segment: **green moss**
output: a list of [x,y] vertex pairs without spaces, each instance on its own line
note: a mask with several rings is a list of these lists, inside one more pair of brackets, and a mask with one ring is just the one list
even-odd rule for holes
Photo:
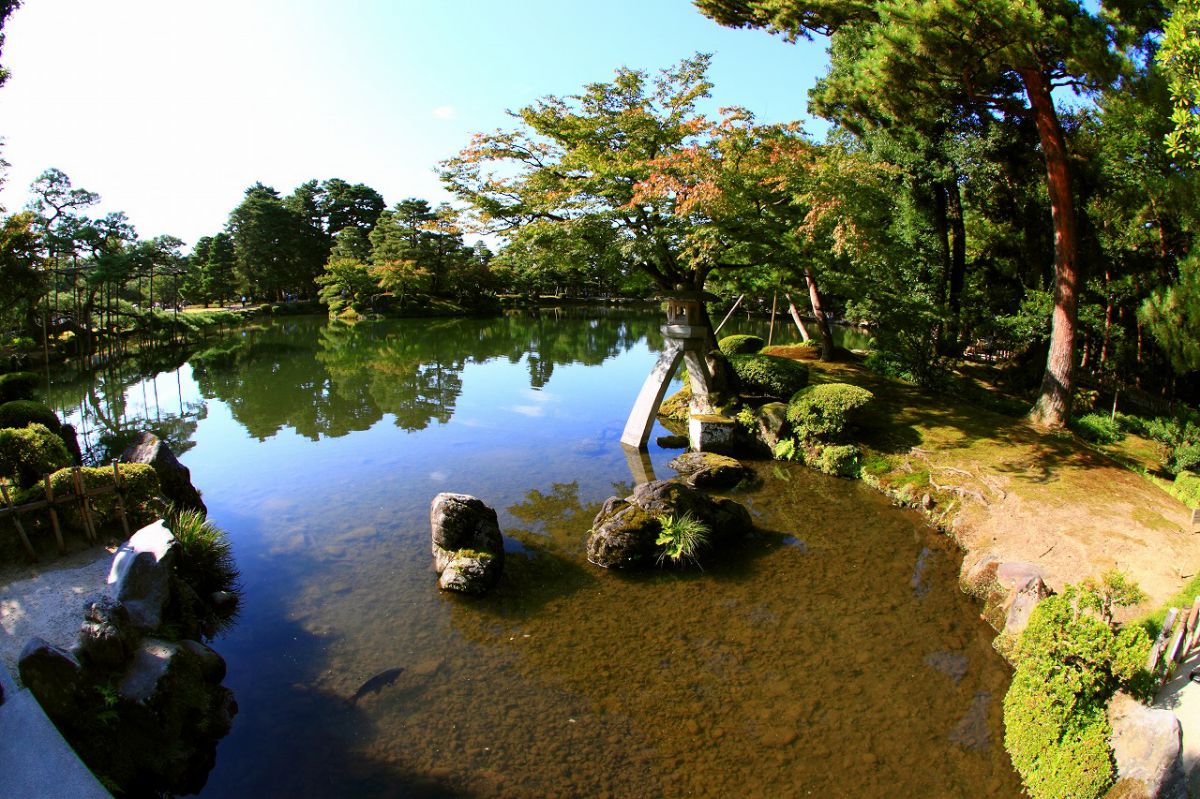
[[724,337],[718,343],[719,350],[727,356],[754,354],[759,352],[765,347],[765,341],[758,336],[739,334]]
[[852,478],[857,477],[859,472],[860,452],[856,446],[850,445],[828,445],[821,447],[813,465],[824,473],[834,476]]
[[467,548],[453,551],[452,559],[456,559],[461,558],[478,560],[484,562],[492,560],[495,557],[490,553],[478,550]]
[[874,398],[874,394],[866,389],[845,383],[829,383],[811,387],[793,395],[788,405],[787,417],[799,437],[804,439],[826,441],[836,440]]
[[1170,493],[1176,497],[1190,508],[1200,508],[1200,475],[1190,471],[1181,471],[1175,478],[1170,488]]
[[658,416],[685,422],[689,420],[691,393],[690,384],[685,381],[684,385],[678,392],[663,400],[658,411]]
[[879,476],[889,472],[895,467],[892,459],[884,455],[878,454],[872,454],[865,457],[862,462],[861,471],[864,474]]
[[60,437],[43,424],[32,424],[18,429],[10,428],[0,429],[0,474],[22,488],[37,485],[44,475],[72,464],[72,459]]
[[0,376],[0,403],[26,399],[34,399],[38,391],[39,379],[36,374],[29,372],[14,372]]
[[32,400],[14,400],[0,404],[0,428],[22,428],[34,423],[42,424],[57,435],[61,429],[61,423],[54,411],[42,403]]
[[739,394],[753,396],[783,399],[793,395],[808,383],[809,375],[808,368],[803,364],[787,358],[760,354],[734,355],[729,360],[737,379]]

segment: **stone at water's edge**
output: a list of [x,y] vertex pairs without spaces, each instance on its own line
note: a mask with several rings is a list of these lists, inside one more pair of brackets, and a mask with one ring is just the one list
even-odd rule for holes
[[169,597],[170,576],[178,551],[178,544],[163,522],[159,520],[139,530],[121,546],[115,556],[108,580],[109,585],[115,585],[116,598],[125,606],[134,627],[144,631],[155,630],[161,622],[163,609]]
[[608,499],[596,517],[587,544],[588,560],[594,564],[606,568],[635,568],[653,565],[660,547],[655,543],[661,529],[660,517],[679,517],[686,513],[706,524],[711,532],[711,544],[716,545],[745,535],[753,530],[753,522],[745,507],[729,499],[714,499],[689,486],[673,481],[657,481],[639,485],[631,496],[622,499],[614,496]]
[[782,402],[772,402],[763,405],[756,409],[754,413],[759,438],[773,454],[778,443],[790,434],[790,424],[786,418],[787,404]]
[[736,423],[733,419],[715,414],[693,414],[689,419],[689,440],[693,450],[705,452],[731,452],[736,450]]
[[1181,727],[1178,718],[1168,710],[1147,708],[1125,693],[1118,693],[1109,704],[1108,715],[1112,730],[1110,741],[1117,767],[1117,783],[1108,796],[1145,796],[1149,799],[1187,799],[1186,777],[1182,761]]
[[71,713],[77,706],[76,694],[81,680],[81,665],[74,655],[47,642],[38,636],[29,641],[20,655],[18,668],[21,680],[38,701],[49,717],[59,717]]
[[78,654],[87,664],[106,669],[115,669],[123,662],[136,634],[130,628],[130,616],[125,606],[109,597],[102,597],[88,603],[85,613],[85,620],[80,628]]
[[696,488],[709,489],[729,488],[736,485],[750,474],[750,470],[734,458],[709,452],[689,452],[675,458],[669,463],[669,467],[680,473],[688,484]]
[[163,495],[178,508],[194,510],[207,514],[206,508],[198,491],[191,482],[189,469],[178,460],[167,444],[148,432],[144,432],[121,454],[120,461],[124,463],[138,463],[151,465],[158,477]]
[[436,571],[440,574],[439,585],[442,589],[471,594],[483,593],[495,585],[501,575],[504,557],[502,536],[495,511],[477,498],[466,494],[442,493],[433,498],[430,511],[432,546]]

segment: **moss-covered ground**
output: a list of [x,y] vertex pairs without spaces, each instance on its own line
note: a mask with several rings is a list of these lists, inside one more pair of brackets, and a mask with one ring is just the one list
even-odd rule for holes
[[1154,481],[1160,456],[1155,443],[1133,436],[1103,448],[1090,445],[1070,433],[1047,433],[1032,427],[1021,415],[1026,405],[969,378],[964,391],[935,394],[873,373],[856,364],[809,361],[811,383],[848,382],[870,389],[877,397],[857,436],[864,446],[863,478],[902,501],[925,509],[933,521],[958,539],[969,561],[990,553],[1005,561],[1031,561],[1042,566],[1054,590],[1117,567],[1139,583],[1148,599],[1129,614],[1139,615],[1172,600],[1200,570],[1200,535],[1190,533],[1190,511]]

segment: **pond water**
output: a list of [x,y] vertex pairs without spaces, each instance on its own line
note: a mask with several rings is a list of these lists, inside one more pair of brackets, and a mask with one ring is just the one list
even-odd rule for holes
[[[730,494],[749,507],[761,532],[742,546],[693,572],[609,573],[586,563],[584,545],[593,516],[608,495],[629,493],[635,479],[618,440],[630,407],[662,344],[657,313],[554,311],[490,319],[404,320],[336,327],[312,318],[282,319],[232,333],[186,363],[115,367],[97,375],[56,378],[51,401],[95,441],[115,441],[126,427],[151,426],[171,441],[203,493],[211,518],[231,534],[245,587],[239,622],[216,642],[241,709],[201,796],[711,797],[855,796],[1016,797],[1020,787],[1003,749],[1000,703],[1009,678],[974,604],[955,587],[959,556],[948,541],[862,484],[828,478],[792,464],[757,463],[758,486]],[[509,552],[501,585],[484,599],[439,594],[430,558],[429,503],[441,490],[475,494],[497,509]],[[370,676],[403,667],[396,681],[354,703],[349,699]],[[651,443],[649,462],[659,477],[669,477],[671,456]]]

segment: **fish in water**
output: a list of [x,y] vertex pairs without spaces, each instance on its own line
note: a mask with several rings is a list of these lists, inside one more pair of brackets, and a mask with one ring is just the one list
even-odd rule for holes
[[404,670],[401,666],[385,670],[373,676],[364,682],[348,700],[348,704],[354,705],[363,697],[369,694],[378,693],[384,688],[393,684]]

